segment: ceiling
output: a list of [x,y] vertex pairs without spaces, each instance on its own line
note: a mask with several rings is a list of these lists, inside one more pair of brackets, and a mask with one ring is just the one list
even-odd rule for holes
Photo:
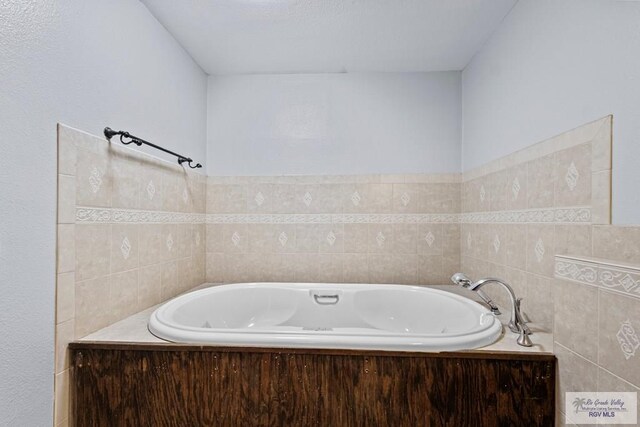
[[140,0],[209,74],[365,72],[400,72],[462,70],[518,0],[179,0]]

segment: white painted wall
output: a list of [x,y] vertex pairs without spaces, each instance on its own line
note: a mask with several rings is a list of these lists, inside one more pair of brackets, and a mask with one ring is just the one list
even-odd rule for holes
[[343,174],[390,173],[435,173],[456,172],[460,171],[460,72],[442,72],[438,73],[420,73],[249,75],[210,77],[208,104],[208,174],[213,175]]
[[206,76],[140,2],[129,0],[21,0],[0,1],[0,176],[0,391],[0,426],[48,426],[52,423],[56,193],[56,121],[98,134],[105,125],[129,130],[154,141],[171,146],[197,160],[204,160],[206,145]]
[[461,70],[517,1],[515,0],[347,0],[247,0],[205,1],[141,0],[209,74],[265,74],[355,72],[405,72]]
[[640,224],[640,126],[640,2],[603,0],[520,0],[498,29],[463,72],[463,168],[467,170],[607,114],[614,114],[613,181],[613,221],[618,224]]

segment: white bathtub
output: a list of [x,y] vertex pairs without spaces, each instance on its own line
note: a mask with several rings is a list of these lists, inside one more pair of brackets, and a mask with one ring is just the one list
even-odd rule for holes
[[185,343],[202,343],[231,346],[395,350],[422,351],[448,351],[477,348],[491,344],[501,335],[502,327],[498,319],[481,305],[462,296],[429,288],[395,285],[272,283],[248,283],[216,286],[188,293],[167,302],[152,313],[149,323],[149,330],[158,337],[169,341]]

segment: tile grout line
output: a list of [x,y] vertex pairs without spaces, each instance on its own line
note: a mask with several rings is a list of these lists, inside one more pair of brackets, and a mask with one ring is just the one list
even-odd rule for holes
[[563,348],[565,350],[582,359],[592,365],[597,366],[595,367],[600,367],[600,365],[596,362],[594,362],[585,357],[579,353],[573,350],[572,350],[561,343],[555,340],[555,336],[554,338],[554,343],[559,346]]
[[[596,358],[596,363],[599,368],[601,364],[600,356],[601,354],[600,347],[600,320],[601,322],[600,315],[601,293],[601,289],[597,289],[596,299],[596,308],[597,312],[596,317],[596,351],[597,349]],[[596,387],[599,388],[599,385]]]

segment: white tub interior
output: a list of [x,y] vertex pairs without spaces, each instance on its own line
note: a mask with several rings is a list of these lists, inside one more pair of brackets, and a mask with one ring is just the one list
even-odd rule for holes
[[501,323],[483,306],[462,296],[429,288],[398,285],[271,283],[248,283],[218,286],[195,291],[178,297],[159,307],[150,318],[149,329],[153,334],[168,341],[190,343],[205,343],[215,345],[378,349],[387,350],[442,351],[478,348],[493,343],[501,334]]

